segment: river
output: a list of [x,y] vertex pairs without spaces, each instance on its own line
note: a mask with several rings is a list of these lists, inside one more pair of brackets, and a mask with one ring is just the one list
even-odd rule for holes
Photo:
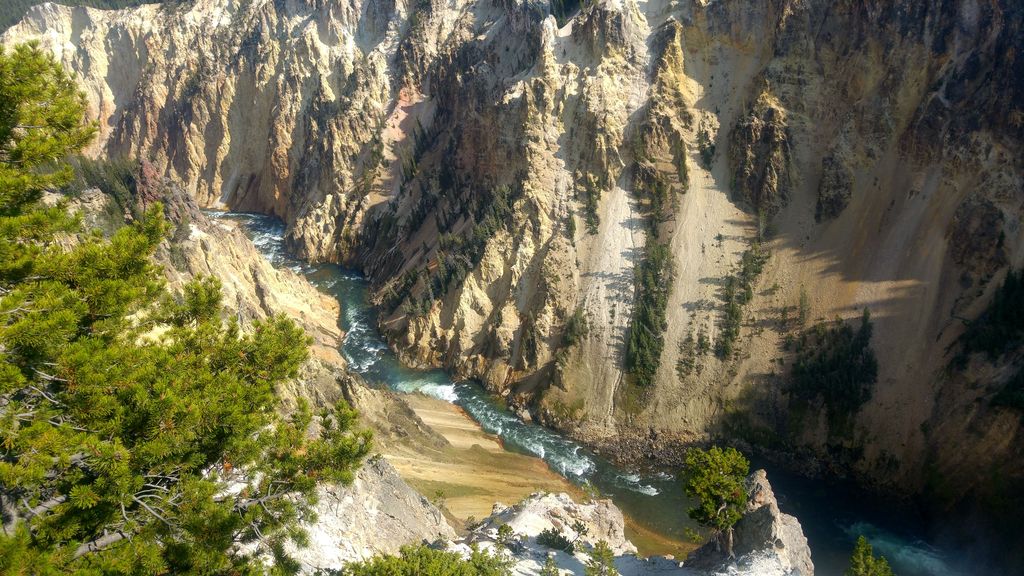
[[[267,216],[210,211],[208,216],[240,221],[260,252],[276,267],[287,267],[306,276],[316,287],[340,300],[345,336],[341,351],[353,370],[369,382],[386,386],[398,392],[419,392],[459,405],[485,430],[500,437],[506,449],[541,458],[556,472],[577,485],[590,483],[645,529],[677,541],[685,538],[686,528],[696,528],[686,515],[689,503],[675,477],[669,472],[638,472],[621,470],[583,446],[548,429],[521,420],[474,382],[455,382],[442,370],[415,370],[402,365],[378,332],[375,311],[367,302],[367,283],[359,273],[332,264],[310,265],[291,258],[284,249],[282,222]],[[927,542],[922,521],[906,511],[884,504],[868,505],[877,499],[850,486],[802,479],[759,462],[753,463],[767,469],[769,478],[783,511],[797,516],[809,541],[818,576],[840,576],[846,568],[848,558],[858,533],[867,536],[877,552],[886,556],[898,576],[957,576],[980,573],[956,565],[958,557]]]

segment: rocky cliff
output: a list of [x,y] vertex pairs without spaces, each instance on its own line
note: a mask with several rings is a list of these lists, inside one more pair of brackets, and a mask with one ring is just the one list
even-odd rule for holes
[[315,574],[319,570],[336,570],[348,563],[367,559],[380,554],[397,554],[402,546],[455,538],[456,534],[440,510],[425,497],[411,488],[385,459],[376,456],[365,463],[358,473],[352,485],[347,487],[324,487],[319,490],[316,510],[319,521],[303,527],[309,532],[308,546],[289,550],[290,555],[299,563],[303,574]]
[[[468,545],[475,545],[507,555],[515,562],[514,573],[526,575],[538,575],[547,557],[551,554],[560,570],[580,574],[592,548],[603,540],[614,553],[616,570],[623,576],[643,576],[657,574],[669,576],[706,576],[727,574],[737,576],[813,576],[814,570],[807,541],[797,518],[781,513],[764,471],[760,470],[748,477],[747,486],[751,498],[746,512],[736,526],[736,558],[727,558],[710,544],[692,554],[684,561],[663,557],[642,558],[637,556],[634,545],[626,538],[622,513],[609,500],[597,500],[584,503],[574,502],[567,494],[535,494],[514,506],[495,505],[494,512],[451,547],[468,553]],[[577,542],[576,552],[554,551],[537,540],[543,531],[553,531]],[[499,538],[498,528],[505,525],[511,527],[511,536],[505,539]],[[575,532],[579,524],[584,528],[582,533]]]
[[[150,158],[160,174],[181,181],[201,204],[277,214],[288,223],[288,242],[301,256],[360,265],[373,282],[385,332],[410,364],[439,365],[480,380],[538,418],[597,445],[630,447],[624,458],[666,453],[664,447],[714,437],[742,438],[772,453],[906,494],[934,494],[932,505],[1001,501],[1022,484],[1021,419],[1015,408],[993,401],[1019,370],[1021,351],[1012,342],[994,358],[974,353],[967,371],[953,365],[966,325],[982,315],[1009,269],[1023,265],[1024,8],[1009,0],[869,1],[601,0],[558,22],[544,2],[507,0],[386,2],[299,0],[196,0],[113,12],[42,4],[4,35],[4,43],[38,38],[80,76],[102,135],[94,151]],[[843,333],[818,322],[858,317],[863,307],[871,310],[877,372],[850,395],[795,388],[793,366]]]
[[[771,486],[764,470],[757,470],[747,478],[746,487],[748,497],[747,508],[743,516],[734,527],[734,553],[741,559],[736,563],[743,564],[743,557],[773,555],[782,569],[803,576],[813,575],[814,568],[807,539],[797,518],[781,512]],[[691,554],[685,564],[694,567],[719,565],[727,560],[714,542],[710,542]]]

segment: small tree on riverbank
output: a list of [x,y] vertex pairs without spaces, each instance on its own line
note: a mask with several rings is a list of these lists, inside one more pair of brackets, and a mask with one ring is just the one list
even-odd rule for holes
[[893,572],[885,558],[880,556],[874,556],[872,547],[864,536],[860,536],[857,541],[850,562],[850,566],[844,576],[894,576]]
[[698,500],[697,506],[690,509],[688,513],[691,518],[712,530],[718,552],[724,548],[729,557],[733,557],[733,526],[742,516],[747,500],[744,480],[749,472],[749,462],[740,452],[732,448],[713,447],[708,450],[696,448],[690,449],[686,455],[684,476],[686,494]]

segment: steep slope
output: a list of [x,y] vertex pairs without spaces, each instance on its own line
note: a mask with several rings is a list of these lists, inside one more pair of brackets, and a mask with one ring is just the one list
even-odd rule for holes
[[[181,180],[202,205],[279,214],[288,224],[288,242],[301,256],[357,264],[372,279],[387,335],[409,363],[442,366],[480,381],[540,419],[627,458],[671,457],[670,447],[714,437],[743,438],[812,472],[842,473],[904,493],[940,496],[932,505],[951,506],[969,496],[994,508],[1022,484],[1021,415],[992,401],[1020,366],[1019,346],[992,360],[975,355],[967,372],[952,364],[965,324],[979,317],[1009,269],[1024,265],[1020,222],[1024,190],[1024,9],[1009,0],[862,1],[601,0],[559,24],[541,1],[368,2],[199,0],[113,12],[43,5],[5,35],[4,42],[38,38],[80,75],[103,135],[95,152],[147,156],[166,176]],[[856,318],[869,307],[878,373],[839,405],[834,391],[797,389],[792,366],[845,338],[843,329],[819,321]]]

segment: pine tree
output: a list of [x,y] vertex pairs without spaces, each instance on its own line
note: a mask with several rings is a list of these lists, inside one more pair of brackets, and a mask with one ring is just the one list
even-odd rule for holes
[[386,555],[377,556],[361,562],[350,563],[339,570],[328,570],[323,573],[338,576],[510,576],[512,562],[500,553],[492,554],[473,546],[469,557],[465,558],[459,553],[433,549],[425,545],[403,547],[398,556]]
[[590,553],[590,557],[585,566],[585,576],[616,576],[620,573],[614,568],[614,554],[606,541],[602,540],[596,544],[594,548]]
[[303,541],[297,522],[311,517],[312,496],[318,480],[348,482],[369,448],[369,434],[353,431],[356,415],[343,404],[320,415],[320,436],[308,437],[313,415],[304,404],[287,419],[280,416],[274,386],[295,374],[307,355],[308,338],[283,316],[267,320],[243,335],[236,323],[223,324],[218,281],[197,280],[176,300],[167,291],[149,257],[167,234],[161,206],[154,206],[137,223],[121,229],[109,240],[82,234],[74,248],[57,241],[57,233],[78,233],[78,219],[67,217],[65,206],[43,207],[39,201],[43,191],[68,181],[67,156],[84,148],[96,129],[83,121],[85,103],[70,77],[35,45],[0,53],[0,354],[0,504],[4,525],[0,540],[0,573],[176,573],[247,572],[260,562],[239,552],[239,543],[283,561],[285,539]]
[[561,576],[554,557],[554,553],[549,553],[546,557],[545,562],[538,576]]
[[859,536],[852,556],[850,560],[850,568],[845,572],[845,576],[895,576],[885,557],[874,557],[872,547],[864,536]]
[[712,529],[715,536],[716,546],[720,551],[723,545],[729,557],[733,557],[732,542],[732,534],[733,526],[742,516],[747,499],[744,481],[749,471],[749,463],[741,453],[733,448],[712,447],[708,451],[697,448],[690,449],[686,454],[685,487],[687,495],[698,499],[698,505],[689,510],[689,516],[701,524]]

